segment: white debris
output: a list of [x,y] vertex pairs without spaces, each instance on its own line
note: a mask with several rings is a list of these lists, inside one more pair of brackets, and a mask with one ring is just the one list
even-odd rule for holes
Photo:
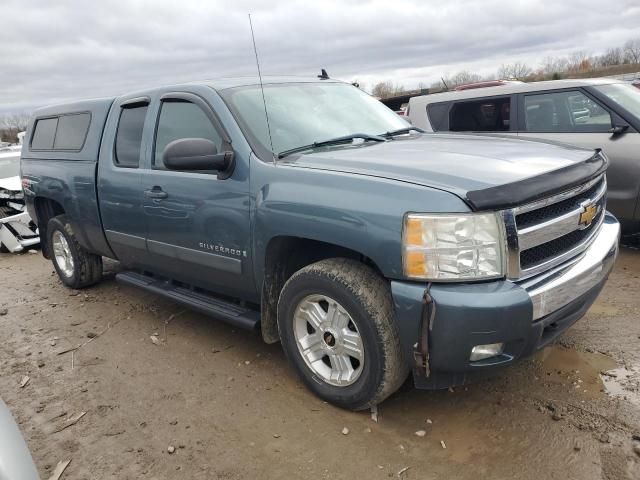
[[68,466],[70,464],[71,460],[68,460],[64,461],[59,461],[52,474],[49,478],[49,480],[56,480],[60,479],[60,478]]
[[344,435],[348,435],[350,432],[348,428],[346,427],[345,426],[342,430],[342,434]]
[[415,435],[419,437],[424,437],[426,435],[426,431],[424,430],[419,430],[415,432]]
[[403,474],[408,470],[411,468],[408,466],[403,468],[399,471],[398,470],[397,476],[399,477]]
[[375,422],[377,423],[378,421],[378,409],[377,405],[375,405],[371,407],[371,419]]

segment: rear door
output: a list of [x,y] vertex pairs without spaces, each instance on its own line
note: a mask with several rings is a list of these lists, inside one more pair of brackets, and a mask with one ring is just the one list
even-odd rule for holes
[[144,149],[143,141],[145,130],[153,127],[148,121],[149,97],[142,97],[117,101],[112,108],[105,130],[105,137],[102,143],[100,157],[98,179],[99,205],[105,235],[112,250],[123,264],[130,267],[144,267],[147,262],[147,252],[145,240],[146,231],[143,216],[140,167]]
[[522,94],[518,98],[519,128],[518,137],[535,138],[565,143],[589,149],[601,148],[611,161],[607,175],[608,183],[608,193],[607,208],[616,216],[622,220],[630,220],[634,218],[634,212],[639,192],[640,158],[636,152],[640,152],[640,135],[631,128],[628,132],[621,135],[612,135],[611,130],[617,114],[589,93],[581,89],[566,89]]
[[143,197],[147,244],[152,271],[182,282],[234,296],[244,297],[255,288],[248,256],[250,241],[250,214],[248,160],[236,155],[236,166],[230,178],[219,178],[214,170],[201,172],[166,170],[161,157],[166,146],[173,141],[184,138],[204,138],[215,142],[218,151],[233,151],[230,139],[206,96],[216,94],[212,89],[210,94],[195,87],[191,90],[161,92],[153,102],[154,130],[146,164],[142,174],[141,188]]

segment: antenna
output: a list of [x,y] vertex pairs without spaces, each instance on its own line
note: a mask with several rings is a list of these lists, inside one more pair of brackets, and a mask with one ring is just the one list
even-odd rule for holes
[[265,114],[270,145],[273,157],[273,162],[276,166],[276,152],[275,154],[272,138],[267,107],[262,79],[257,49],[256,45],[254,32],[251,18],[251,14],[248,14],[252,38],[253,45],[256,61],[259,79]]

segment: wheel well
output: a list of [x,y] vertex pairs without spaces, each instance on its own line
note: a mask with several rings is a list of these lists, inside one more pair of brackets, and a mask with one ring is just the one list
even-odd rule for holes
[[57,216],[65,213],[65,211],[61,204],[53,200],[42,197],[36,197],[34,201],[34,207],[36,215],[40,238],[40,242],[43,254],[46,258],[50,258],[47,237],[48,239],[47,228],[49,220]]
[[282,289],[287,280],[297,271],[306,266],[321,260],[338,257],[355,259],[369,266],[382,275],[377,265],[368,257],[356,251],[330,243],[297,237],[274,237],[268,244],[265,257],[265,264],[261,300],[261,330],[265,342],[272,343],[279,341],[279,336],[277,326],[277,304]]

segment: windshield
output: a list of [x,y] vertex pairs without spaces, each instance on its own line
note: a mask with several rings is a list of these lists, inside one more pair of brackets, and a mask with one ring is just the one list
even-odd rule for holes
[[636,118],[640,119],[640,90],[628,84],[613,84],[598,86],[594,88],[602,93],[615,103],[633,114]]
[[247,136],[261,154],[270,158],[274,154],[317,142],[355,134],[379,135],[391,131],[408,127],[408,123],[377,100],[354,86],[338,83],[289,83],[264,85],[264,94],[268,112],[273,148],[272,155],[271,151],[262,96],[259,85],[234,88],[220,92]]

